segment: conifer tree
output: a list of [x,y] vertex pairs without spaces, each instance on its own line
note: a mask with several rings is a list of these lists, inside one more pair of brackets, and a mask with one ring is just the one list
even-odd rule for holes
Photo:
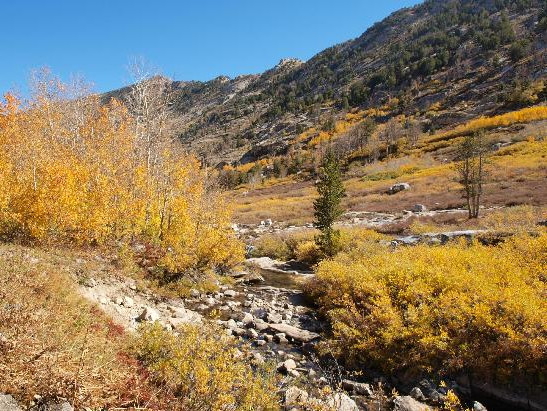
[[343,214],[344,210],[340,203],[345,194],[345,190],[341,178],[340,165],[339,161],[332,150],[328,150],[324,158],[320,171],[320,175],[316,185],[319,196],[314,202],[314,215],[316,219],[314,224],[321,232],[316,238],[316,242],[321,251],[327,256],[332,256],[336,254],[339,243],[339,231],[334,229],[334,222]]

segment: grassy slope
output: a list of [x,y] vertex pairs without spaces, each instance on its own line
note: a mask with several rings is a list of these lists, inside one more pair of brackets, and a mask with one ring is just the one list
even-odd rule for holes
[[[446,132],[442,132],[430,137],[422,137],[416,148],[406,151],[399,157],[369,165],[352,164],[346,174],[345,183],[348,195],[345,202],[348,210],[359,211],[400,211],[411,208],[414,204],[422,203],[432,210],[464,206],[452,163],[455,146],[462,138]],[[492,154],[488,180],[485,188],[484,205],[489,206],[514,205],[523,204],[539,205],[547,203],[547,191],[545,187],[547,143],[544,139],[547,134],[547,119],[488,130],[486,136],[492,144],[499,142],[514,143]],[[302,223],[313,221],[313,200],[315,196],[313,181],[302,181],[290,178],[268,180],[261,184],[241,186],[233,192],[236,203],[236,221],[242,223],[255,223],[266,218],[289,223]],[[391,196],[384,193],[393,183],[405,181],[411,184],[412,190]]]

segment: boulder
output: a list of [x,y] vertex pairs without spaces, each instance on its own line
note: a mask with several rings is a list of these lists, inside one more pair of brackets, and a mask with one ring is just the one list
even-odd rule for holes
[[254,328],[258,330],[259,331],[263,331],[269,328],[269,324],[264,321],[260,319],[255,319],[254,322]]
[[326,402],[327,406],[333,409],[340,411],[359,411],[358,407],[354,400],[347,395],[343,393],[335,393],[328,398]]
[[233,290],[229,289],[225,291],[224,292],[224,296],[233,298],[234,297],[237,295],[237,292]]
[[297,365],[293,359],[289,359],[285,361],[278,367],[278,370],[285,373],[297,368]]
[[253,323],[254,321],[254,317],[249,313],[245,313],[242,319],[240,320],[244,323],[242,324],[248,325]]
[[373,396],[373,392],[369,384],[356,382],[355,381],[347,380],[347,379],[342,381],[342,388],[348,392],[352,392],[358,395],[363,395],[369,397]]
[[122,300],[122,305],[128,308],[130,308],[134,306],[134,301],[131,297],[125,296],[124,296]]
[[269,328],[276,332],[280,333],[284,333],[288,336],[297,341],[306,343],[316,339],[320,337],[320,335],[316,333],[305,330],[286,324],[270,324]]
[[410,188],[410,184],[406,183],[397,183],[390,187],[388,191],[389,194],[395,194],[402,191],[409,190]]
[[22,411],[22,409],[11,395],[8,395],[0,394],[0,411]]
[[203,318],[202,315],[194,311],[189,310],[185,309],[178,309],[172,318],[169,319],[169,323],[173,329],[176,329],[183,325],[188,324],[197,324],[201,323]]
[[271,312],[267,314],[266,320],[271,323],[280,323],[282,320],[282,315],[274,312]]
[[284,397],[284,405],[286,410],[289,410],[295,407],[303,405],[307,402],[309,396],[307,392],[296,387],[291,385],[286,391]]
[[473,407],[473,411],[487,411],[487,408],[480,403],[481,402],[475,401],[474,400]]
[[258,338],[258,334],[256,330],[252,328],[249,328],[247,331],[247,336],[252,339],[254,339]]
[[423,393],[419,387],[414,387],[409,393],[411,397],[419,401],[425,401],[426,399],[425,395]]
[[274,339],[277,343],[282,344],[287,344],[288,342],[287,338],[286,337],[285,333],[277,333],[276,335],[275,333]]
[[154,309],[150,307],[145,307],[141,313],[136,319],[137,321],[141,322],[145,321],[152,322],[159,320],[160,316],[160,314]]
[[427,405],[420,402],[416,400],[410,396],[396,396],[393,401],[394,405],[393,411],[426,411],[430,409]]
[[413,212],[418,213],[422,212],[426,212],[427,210],[426,206],[422,204],[415,204],[412,209]]

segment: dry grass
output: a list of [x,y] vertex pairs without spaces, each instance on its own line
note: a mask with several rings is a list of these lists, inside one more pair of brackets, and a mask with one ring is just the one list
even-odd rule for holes
[[[414,204],[424,204],[430,209],[441,209],[463,207],[464,202],[452,163],[454,147],[450,151],[432,154],[419,154],[414,151],[405,156],[373,164],[360,166],[352,164],[344,182],[348,194],[344,202],[346,209],[356,211],[400,212],[405,209],[411,209]],[[544,183],[547,172],[547,142],[544,138],[545,121],[522,125],[522,129],[503,132],[498,130],[490,132],[486,137],[490,142],[516,142],[491,154],[488,179],[485,186],[484,203],[486,207],[525,205],[539,206],[547,203],[547,188]],[[315,192],[312,181],[281,180],[249,190],[235,192],[236,207],[235,220],[244,223],[255,223],[268,218],[290,224],[300,224],[313,221],[313,203]],[[411,190],[388,196],[385,192],[392,184],[403,181],[411,183]],[[449,143],[454,144],[457,138]]]
[[[162,330],[162,341],[155,341],[147,334],[129,335],[99,309],[78,294],[76,281],[99,276],[107,277],[125,274],[124,269],[116,269],[109,261],[92,258],[83,259],[84,251],[31,249],[14,245],[0,245],[0,375],[0,392],[12,394],[21,404],[28,405],[37,393],[46,399],[65,398],[77,409],[107,409],[194,410],[193,404],[200,404],[201,409],[218,409],[218,402],[225,399],[230,409],[275,409],[275,391],[270,384],[271,376],[264,374],[255,374],[243,359],[233,358],[225,365],[226,356],[235,351],[234,342],[226,339],[215,339],[213,331],[208,334],[207,327],[200,327],[199,333],[189,328],[179,338],[176,349],[196,352],[195,356],[175,357],[170,364],[180,368],[161,369],[163,357],[153,361],[134,347],[160,347],[158,353],[164,353],[168,338],[176,338],[169,332]],[[162,380],[163,371],[170,373],[174,385],[179,381],[197,381],[200,385],[186,387],[186,398],[179,398],[173,387]],[[199,379],[194,380],[195,369],[200,371]],[[204,384],[212,390],[203,389]]]
[[2,246],[0,257],[0,331],[2,338],[0,345],[0,374],[10,377],[0,379],[0,392],[10,393],[27,404],[35,393],[47,397],[66,397],[78,408],[85,406],[93,407],[134,405],[151,400],[144,375],[140,373],[136,362],[124,354],[125,336],[123,329],[113,323],[98,309],[79,296],[73,283],[55,258],[49,257],[46,253],[14,246]]

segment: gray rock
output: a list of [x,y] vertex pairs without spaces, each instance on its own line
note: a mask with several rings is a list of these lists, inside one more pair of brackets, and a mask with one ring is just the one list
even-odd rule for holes
[[237,327],[233,329],[232,330],[232,334],[238,336],[243,336],[245,335],[247,330],[243,328]]
[[195,289],[191,289],[190,291],[190,295],[192,298],[196,298],[200,296],[200,295],[199,291]]
[[373,396],[373,392],[369,384],[356,382],[355,381],[347,380],[347,379],[342,381],[342,388],[347,391],[349,392],[353,392],[358,395],[362,395],[370,397]]
[[307,401],[309,396],[307,392],[298,388],[299,387],[291,386],[286,391],[284,397],[284,404],[286,411],[294,407],[300,406],[304,405]]
[[74,411],[74,408],[66,401],[62,401],[56,402],[53,401],[46,403],[44,407],[43,406],[43,411]]
[[226,327],[229,329],[233,330],[233,329],[237,328],[237,325],[235,320],[233,319],[229,319],[226,323]]
[[289,359],[285,361],[278,367],[278,371],[279,370],[283,372],[289,372],[289,371],[297,368],[297,365],[293,359]]
[[420,402],[409,396],[397,396],[394,400],[394,406],[393,411],[426,411],[430,409],[427,405]]
[[254,328],[255,328],[259,331],[263,331],[269,328],[269,324],[264,321],[260,319],[255,319],[254,322]]
[[8,395],[0,394],[0,411],[22,411],[22,409],[11,395]]
[[145,307],[141,314],[135,319],[140,322],[144,321],[153,322],[159,320],[160,316],[160,314],[154,309],[150,307]]
[[122,301],[122,305],[128,308],[130,308],[134,306],[134,301],[131,297],[125,296],[124,296]]
[[419,387],[415,387],[410,391],[409,395],[413,398],[419,401],[426,401],[426,397],[425,396]]
[[253,314],[247,313],[246,312],[241,320],[243,324],[248,325],[253,323],[254,321],[254,319],[252,315]]
[[232,298],[236,296],[237,294],[237,292],[233,290],[229,289],[224,291],[224,295],[227,297],[231,297]]
[[289,342],[288,341],[285,334],[283,333],[277,333],[276,335],[275,333],[274,339],[277,343],[281,344],[285,344]]
[[487,411],[487,408],[480,403],[481,402],[475,401],[474,400],[473,407],[473,411]]
[[252,328],[251,328],[247,330],[247,336],[250,338],[254,339],[258,338],[258,334],[256,330]]
[[306,343],[316,339],[320,337],[320,335],[316,333],[305,330],[286,324],[269,324],[269,328],[279,333],[284,333],[288,336],[297,341]]
[[200,324],[204,318],[198,313],[190,310],[183,309],[179,309],[175,317],[170,318],[168,321],[172,328],[175,329],[179,328],[184,325],[189,324]]
[[417,213],[422,212],[426,212],[427,210],[426,206],[422,204],[415,204],[412,209],[413,212]]
[[267,316],[266,320],[271,323],[280,323],[282,320],[282,315],[277,313],[271,312],[267,314]]
[[390,187],[389,191],[387,192],[390,194],[395,194],[402,191],[408,190],[410,189],[410,185],[407,183],[397,183]]
[[326,402],[327,406],[340,411],[359,411],[358,407],[354,400],[344,393],[335,393],[328,398]]
[[208,297],[204,299],[204,303],[209,306],[215,305],[217,302],[215,298],[211,297]]

